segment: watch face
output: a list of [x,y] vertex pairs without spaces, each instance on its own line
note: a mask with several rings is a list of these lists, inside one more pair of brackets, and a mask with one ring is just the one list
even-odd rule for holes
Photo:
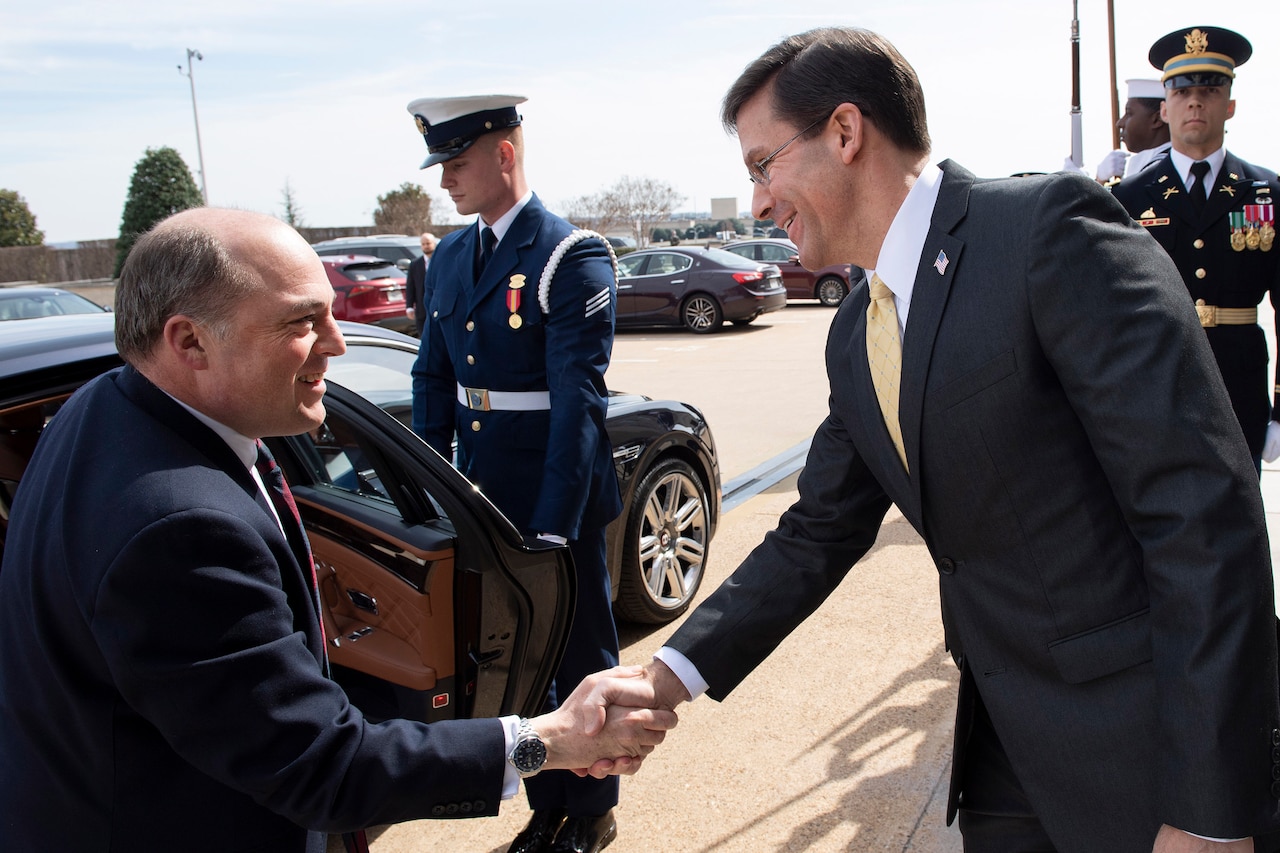
[[546,747],[539,738],[528,738],[517,744],[512,752],[512,763],[520,773],[533,773],[540,769],[545,762],[547,757]]

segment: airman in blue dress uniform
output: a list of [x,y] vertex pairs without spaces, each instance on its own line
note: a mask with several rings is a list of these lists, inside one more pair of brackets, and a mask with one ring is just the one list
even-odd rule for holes
[[[578,577],[577,607],[566,651],[548,702],[569,694],[584,676],[617,664],[618,647],[605,554],[605,528],[622,510],[605,422],[607,408],[605,379],[614,336],[617,279],[609,245],[548,211],[526,185],[523,167],[524,148],[518,95],[419,99],[408,106],[430,151],[423,168],[442,164],[441,183],[462,215],[478,214],[477,223],[441,238],[425,277],[426,312],[419,355],[413,370],[413,429],[447,459],[457,440],[457,465],[524,534],[569,544]],[[616,836],[617,778],[600,780],[555,770],[524,781],[534,817],[509,848],[516,853],[600,850]],[[554,274],[543,276],[555,255]]]
[[1257,307],[1269,291],[1274,305],[1280,277],[1280,251],[1275,251],[1275,195],[1280,186],[1276,171],[1247,163],[1224,148],[1225,121],[1235,115],[1231,87],[1235,72],[1252,54],[1251,44],[1240,34],[1221,28],[1204,26],[1178,30],[1159,39],[1148,53],[1152,65],[1161,70],[1166,99],[1161,115],[1170,126],[1172,149],[1166,157],[1116,185],[1112,191],[1130,213],[1166,249],[1180,271],[1198,313],[1255,462],[1280,457],[1280,424],[1273,420],[1273,394],[1280,389],[1280,377],[1269,387],[1267,344],[1257,320]]

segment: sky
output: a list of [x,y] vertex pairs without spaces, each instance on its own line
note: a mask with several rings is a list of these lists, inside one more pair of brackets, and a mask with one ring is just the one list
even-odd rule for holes
[[[1071,145],[1071,0],[788,0],[578,2],[571,0],[452,2],[381,0],[162,0],[0,0],[0,186],[23,195],[48,243],[116,237],[131,175],[147,148],[176,148],[201,184],[191,82],[185,73],[189,47],[204,57],[192,62],[208,202],[281,215],[286,183],[306,226],[370,226],[378,196],[411,181],[432,192],[437,221],[461,222],[438,185],[441,169],[419,170],[427,150],[405,106],[418,97],[500,93],[522,94],[529,183],[552,209],[628,177],[665,180],[684,198],[681,209],[707,211],[712,198],[737,197],[739,210],[749,209],[750,190],[737,142],[718,123],[719,100],[744,66],[781,38],[818,25],[865,26],[889,38],[916,68],[924,89],[935,160],[953,159],[982,176],[1061,169]],[[1274,109],[1280,77],[1280,45],[1265,34],[1280,32],[1280,3],[1229,4],[1214,12],[1206,2],[1114,0],[1117,75],[1122,109],[1125,78],[1158,76],[1145,58],[1152,41],[1174,30],[1209,24],[1236,29],[1254,42],[1255,54],[1235,79],[1236,116],[1228,124],[1227,147],[1250,162],[1280,168],[1280,110]],[[1107,0],[1079,0],[1083,158],[1089,172],[1112,147]]]

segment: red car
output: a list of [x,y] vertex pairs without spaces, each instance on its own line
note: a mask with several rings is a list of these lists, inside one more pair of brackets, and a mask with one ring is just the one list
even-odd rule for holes
[[812,272],[799,265],[798,248],[790,240],[779,238],[734,241],[725,245],[721,249],[755,261],[776,265],[781,271],[789,299],[818,299],[823,305],[838,307],[853,285],[865,277],[861,268],[848,264],[831,265]]
[[406,315],[405,287],[406,274],[389,261],[370,255],[333,255],[320,257],[335,293],[333,312],[336,319],[383,326],[407,333],[412,332],[413,323]]

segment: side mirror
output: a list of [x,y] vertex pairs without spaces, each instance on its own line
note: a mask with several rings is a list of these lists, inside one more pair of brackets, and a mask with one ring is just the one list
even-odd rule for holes
[[410,259],[404,258],[399,258],[395,263],[396,267],[403,272],[407,272],[408,269],[411,263]]

